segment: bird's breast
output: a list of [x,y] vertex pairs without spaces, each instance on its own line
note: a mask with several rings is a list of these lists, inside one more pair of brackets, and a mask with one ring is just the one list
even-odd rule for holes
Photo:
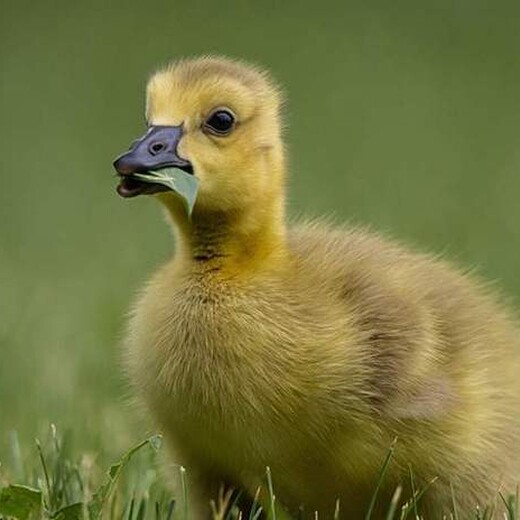
[[[157,403],[169,413],[177,416],[188,415],[193,418],[203,417],[216,419],[236,414],[237,408],[244,412],[270,406],[266,401],[276,400],[277,391],[265,383],[266,379],[283,381],[280,364],[285,360],[276,347],[285,346],[286,352],[293,340],[283,326],[284,319],[273,315],[273,308],[265,304],[266,290],[255,296],[246,289],[206,283],[196,279],[166,287],[150,285],[136,307],[131,325],[130,342],[132,368],[154,407]],[[265,385],[261,392],[257,392],[259,383]]]

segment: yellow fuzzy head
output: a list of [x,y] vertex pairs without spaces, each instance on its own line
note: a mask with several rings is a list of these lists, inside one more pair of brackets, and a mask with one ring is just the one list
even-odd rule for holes
[[[199,181],[199,192],[196,205],[196,211],[240,211],[280,196],[283,187],[284,155],[281,133],[280,108],[281,102],[279,90],[265,72],[253,66],[221,57],[203,57],[175,62],[152,76],[147,85],[146,117],[149,125],[182,125],[183,132],[177,148],[178,155],[190,162]],[[230,114],[234,120],[231,130],[222,134],[216,133],[208,123],[215,112],[222,110]],[[161,194],[161,198],[175,197],[173,193]]]

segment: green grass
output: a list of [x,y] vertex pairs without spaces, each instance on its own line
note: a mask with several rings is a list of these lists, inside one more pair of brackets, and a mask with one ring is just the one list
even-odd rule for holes
[[[188,482],[186,474],[190,469],[173,465],[172,471],[179,471],[181,484],[180,496],[174,496],[164,484],[164,478],[159,477],[157,454],[161,451],[162,438],[158,435],[152,436],[131,447],[106,468],[92,454],[78,452],[72,449],[68,436],[62,436],[52,425],[44,443],[37,439],[25,457],[15,433],[11,434],[11,455],[9,463],[0,465],[0,520],[12,519],[27,520],[94,520],[103,518],[129,520],[191,520],[188,502]],[[420,520],[418,503],[434,482],[435,478],[420,489],[416,489],[411,467],[409,476],[412,495],[403,505],[400,501],[403,487],[397,488],[387,508],[386,520]],[[238,508],[238,495],[234,501],[230,495],[215,497],[215,502],[229,504],[225,512],[214,504],[215,520],[247,520],[258,520],[263,511],[258,501],[259,489],[253,507],[247,514]],[[265,490],[268,498],[265,512],[270,520],[292,520],[277,502],[270,468],[266,467]],[[371,520],[379,491],[392,460],[397,438],[391,446],[381,468],[365,518]],[[506,508],[505,520],[519,520],[519,497],[517,493],[506,497],[499,495]],[[472,520],[492,520],[494,507],[482,509],[476,507]],[[348,509],[348,505],[337,502],[333,520],[339,520]],[[452,510],[449,520],[459,520],[456,503],[456,497],[452,495]],[[320,519],[316,512],[313,518]]]
[[12,448],[11,464],[0,466],[0,518],[43,518],[65,520],[107,518],[122,518],[128,520],[139,520],[150,518],[157,520],[175,518],[176,501],[158,475],[156,455],[160,448],[161,436],[153,436],[131,447],[108,467],[103,469],[103,463],[94,454],[77,452],[71,447],[67,436],[63,437],[52,427],[44,442],[36,441],[25,458],[20,448],[16,435],[11,436]]

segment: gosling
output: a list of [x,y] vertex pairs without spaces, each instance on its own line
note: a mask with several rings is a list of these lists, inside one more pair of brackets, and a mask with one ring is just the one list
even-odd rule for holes
[[[126,337],[126,368],[136,391],[171,448],[174,461],[187,468],[190,519],[211,518],[211,503],[223,489],[239,490],[243,507],[256,496],[268,512],[270,499],[265,491],[266,467],[270,467],[277,504],[300,518],[365,518],[389,447],[397,440],[372,511],[372,518],[385,518],[395,489],[401,489],[399,506],[409,500],[413,492],[429,486],[415,507],[424,518],[442,518],[454,509],[462,518],[493,503],[499,512],[498,493],[513,494],[519,478],[520,352],[518,325],[496,295],[477,280],[428,255],[417,253],[362,229],[338,229],[319,222],[288,226],[285,214],[286,155],[281,133],[281,93],[264,70],[219,56],[178,61],[153,75],[147,84],[146,111],[148,132],[114,163],[120,177],[118,192],[126,198],[149,193],[161,202],[177,233],[175,256],[152,276],[134,306]],[[187,208],[185,191],[142,180],[147,172],[171,168],[197,183],[198,191],[192,213]]]

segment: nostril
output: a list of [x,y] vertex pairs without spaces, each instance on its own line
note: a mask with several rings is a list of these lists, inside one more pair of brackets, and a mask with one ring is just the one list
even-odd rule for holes
[[149,149],[149,150],[152,155],[156,155],[162,152],[166,147],[165,143],[161,142],[154,142],[150,144]]

